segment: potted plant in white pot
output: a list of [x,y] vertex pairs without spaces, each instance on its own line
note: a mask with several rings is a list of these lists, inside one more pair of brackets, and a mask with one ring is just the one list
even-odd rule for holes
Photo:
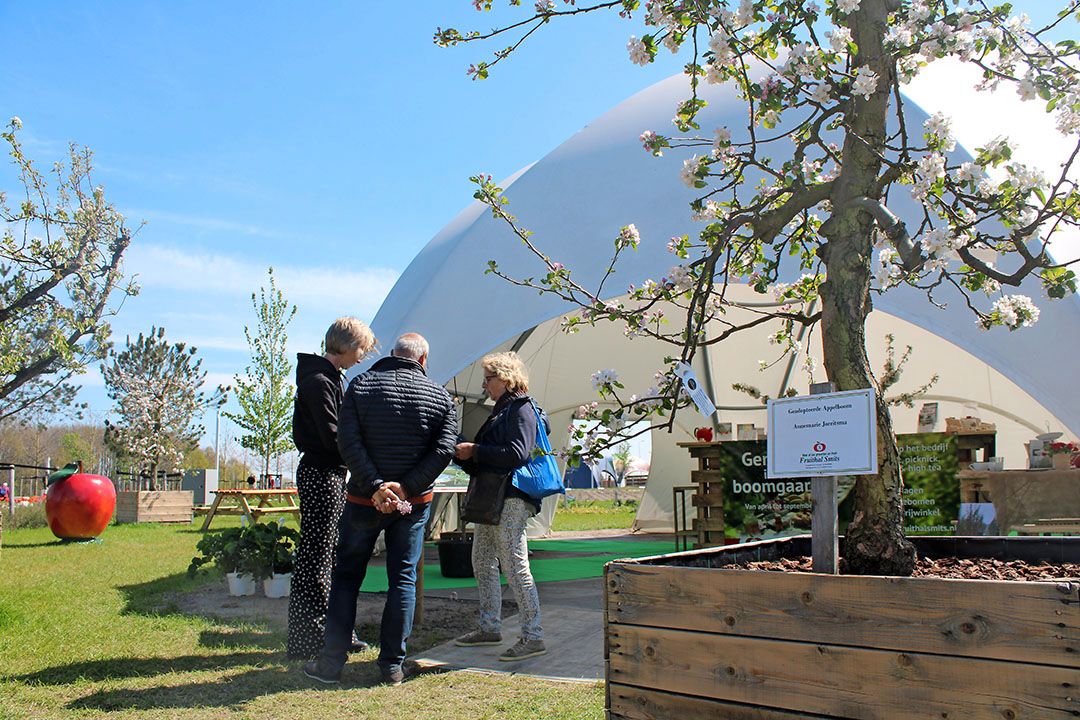
[[298,531],[279,522],[273,523],[256,523],[246,528],[246,539],[260,558],[255,570],[255,577],[263,581],[264,595],[269,598],[277,598],[288,597],[296,550],[300,536]]
[[237,596],[254,595],[256,588],[256,577],[259,568],[263,563],[262,557],[247,531],[248,528],[236,527],[205,535],[196,546],[200,554],[193,558],[188,569],[188,574],[193,576],[200,567],[212,563],[217,570],[225,575],[228,583],[230,595]]

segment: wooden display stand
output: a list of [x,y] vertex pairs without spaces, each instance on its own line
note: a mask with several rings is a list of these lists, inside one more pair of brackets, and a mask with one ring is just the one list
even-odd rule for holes
[[1032,470],[1010,470],[987,472],[960,470],[959,478],[962,503],[992,503],[1000,532],[1004,535],[1014,531],[1021,534],[1064,533],[1080,533],[1080,469],[1059,470],[1049,469]]
[[[885,718],[890,720],[1068,718],[1080,711],[1080,657],[1076,651],[1080,617],[1076,583],[1056,581],[1019,582],[918,577],[832,576],[813,573],[724,569],[751,561],[801,557],[811,553],[811,539],[804,535],[637,560],[616,560],[605,566],[605,664],[607,718],[664,720],[715,718],[766,720]],[[913,537],[919,557],[991,558],[1032,562],[1080,560],[1080,538],[1001,538]]]
[[116,523],[126,523],[154,522],[159,523],[190,523],[192,519],[193,493],[187,489],[177,491],[122,491],[117,493],[116,508]]
[[698,510],[692,523],[690,536],[696,535],[695,549],[725,544],[725,529],[723,512],[724,496],[724,480],[719,469],[719,460],[721,456],[720,443],[710,443],[694,442],[692,443],[677,443],[679,447],[687,448],[692,458],[698,460],[698,469],[691,471],[691,479],[696,489],[691,498],[691,504]]

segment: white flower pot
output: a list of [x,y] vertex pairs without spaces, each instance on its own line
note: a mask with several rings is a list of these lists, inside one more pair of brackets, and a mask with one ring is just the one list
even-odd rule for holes
[[267,598],[278,598],[289,597],[292,574],[289,573],[285,574],[275,574],[270,578],[263,580],[263,585],[264,593]]
[[226,573],[230,596],[245,596],[254,595],[257,587],[257,583],[253,576],[247,575],[241,575],[237,573]]

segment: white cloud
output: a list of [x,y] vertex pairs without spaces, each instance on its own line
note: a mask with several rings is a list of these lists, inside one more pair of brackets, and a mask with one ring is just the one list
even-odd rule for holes
[[[144,291],[156,293],[169,290],[181,292],[223,296],[222,300],[245,302],[267,282],[267,266],[273,263],[278,286],[283,292],[287,300],[297,305],[301,314],[329,318],[350,314],[370,320],[398,278],[398,271],[386,268],[366,268],[287,265],[262,261],[253,262],[223,255],[187,252],[173,247],[135,243],[128,251],[125,262],[127,273],[135,274]],[[213,336],[202,341],[189,340],[198,347],[215,344]],[[230,338],[221,344],[236,350],[237,340]]]
[[178,224],[207,230],[224,231],[229,233],[274,238],[281,238],[290,237],[281,233],[254,225],[216,218],[198,216],[154,210],[149,210],[134,208],[124,208],[121,213],[132,222],[144,220]]

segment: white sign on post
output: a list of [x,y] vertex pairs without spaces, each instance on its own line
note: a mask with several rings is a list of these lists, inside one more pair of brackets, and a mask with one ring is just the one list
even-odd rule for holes
[[772,400],[768,400],[767,478],[778,478],[876,474],[877,467],[875,395],[873,389],[865,389]]
[[690,365],[681,361],[676,364],[674,370],[676,374],[682,381],[684,387],[700,413],[707,419],[712,417],[716,411],[714,403],[702,387]]

